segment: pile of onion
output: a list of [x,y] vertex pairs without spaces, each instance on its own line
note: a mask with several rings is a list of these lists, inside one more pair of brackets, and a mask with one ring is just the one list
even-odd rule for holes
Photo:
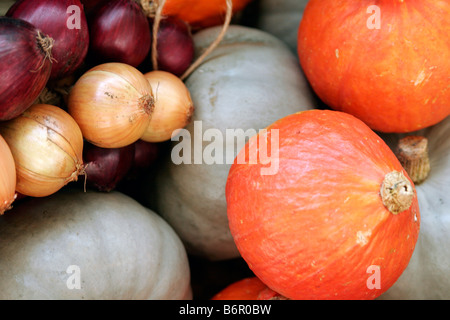
[[50,76],[52,65],[52,53],[53,39],[49,37],[40,31],[31,24],[23,20],[7,17],[0,17],[0,121],[9,120],[15,118],[32,105],[44,88],[48,81]]
[[82,158],[83,138],[79,127],[69,114],[63,110],[55,106],[43,104],[36,104],[15,119],[0,123],[0,133],[9,146],[14,159],[17,179],[16,191],[26,196],[41,197],[50,195],[58,191],[69,182],[77,180],[79,175],[84,173],[84,167]]
[[145,132],[141,137],[142,140],[149,142],[161,142],[169,140],[190,122],[194,111],[194,107],[189,90],[181,79],[171,73],[164,71],[150,71],[144,75],[152,87],[155,99],[155,108],[150,122]]
[[68,111],[78,124],[86,140],[99,147],[106,148],[120,148],[131,144],[140,139],[149,125],[154,106],[153,94],[151,85],[140,71],[129,65],[121,63],[106,63],[92,68],[80,77],[71,90],[68,99]]
[[151,41],[151,34],[148,20],[141,7],[136,1],[128,0],[112,0],[101,5],[89,18],[90,42],[89,56],[96,64],[108,62],[119,62],[128,64],[135,67],[139,66],[144,60],[150,51]]
[[11,152],[5,140],[0,135],[0,215],[10,208],[16,197],[15,189],[16,187],[16,176],[15,163]]
[[52,55],[54,59],[50,79],[58,79],[69,75],[76,71],[82,64],[87,54],[89,43],[89,34],[88,27],[84,11],[80,0],[18,0],[7,12],[7,16],[24,20],[28,22],[46,34],[54,39],[52,51]]

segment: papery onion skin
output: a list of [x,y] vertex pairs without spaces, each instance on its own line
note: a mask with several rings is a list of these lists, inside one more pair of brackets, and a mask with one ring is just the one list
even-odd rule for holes
[[16,194],[15,190],[16,186],[16,177],[15,162],[9,147],[5,140],[0,135],[0,216],[6,211],[10,209],[12,204],[16,198]]
[[107,2],[93,14],[89,20],[90,36],[90,48],[89,52],[90,58],[97,62],[94,64],[109,62],[119,62],[128,64],[134,67],[139,66],[144,60],[150,51],[151,41],[151,34],[148,21],[140,6],[135,1],[127,0],[115,0]]
[[147,142],[163,142],[171,139],[172,135],[176,135],[177,131],[183,128],[190,123],[194,111],[194,107],[190,93],[183,81],[175,75],[165,71],[150,71],[144,75],[151,85],[155,96],[155,106],[151,121],[141,139]]
[[[51,72],[50,79],[58,79],[73,74],[83,63],[87,54],[89,45],[89,32],[86,17],[80,0],[20,0],[13,5],[8,11],[6,15],[12,17],[21,19],[30,23],[40,30],[54,39],[54,44],[52,50],[52,55],[54,59]],[[70,6],[76,6],[78,12],[72,11],[67,12]]]
[[99,147],[106,148],[120,148],[136,142],[143,134],[149,125],[154,106],[153,92],[151,86],[142,73],[132,66],[121,63],[106,63],[92,68],[79,78],[71,90],[68,100],[68,111],[79,125],[86,140]]
[[16,117],[32,105],[46,85],[49,79],[52,67],[51,56],[51,48],[43,49],[43,44],[49,44],[52,40],[28,22],[18,19],[7,17],[0,17],[0,121],[10,120]]
[[120,148],[101,148],[91,144],[85,143],[83,154],[83,159],[86,166],[85,170],[87,182],[90,186],[102,192],[109,192],[115,189],[117,185],[124,178],[131,168],[133,162],[135,150],[135,145],[133,144]]
[[31,107],[17,118],[0,124],[0,133],[8,143],[15,161],[17,181],[16,191],[24,195],[34,197],[42,197],[50,195],[56,192],[71,181],[76,181],[79,175],[83,173],[84,167],[82,159],[83,139],[81,131],[76,123],[67,112],[55,106],[43,104],[38,104]]

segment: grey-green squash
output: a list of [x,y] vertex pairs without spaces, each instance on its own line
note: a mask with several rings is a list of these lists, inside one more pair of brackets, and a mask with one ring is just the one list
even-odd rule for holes
[[63,190],[47,198],[28,198],[0,217],[0,300],[36,299],[43,300],[130,300],[191,299],[190,271],[186,252],[182,243],[170,226],[159,216],[130,198],[118,192],[107,193],[85,192],[74,190]]
[[[176,150],[183,141],[180,135],[172,138],[171,150],[156,174],[154,188],[149,188],[145,192],[149,200],[146,205],[151,206],[171,225],[183,241],[188,253],[212,260],[222,260],[240,257],[229,230],[226,211],[225,186],[229,169],[240,148],[235,139],[226,139],[227,129],[232,130],[242,129],[244,133],[249,130],[256,132],[282,117],[297,112],[315,107],[317,102],[302,73],[297,59],[282,41],[263,31],[243,26],[231,25],[220,44],[186,80],[195,108],[194,116],[185,133],[191,138],[189,161],[174,164],[173,154],[183,153]],[[198,32],[194,37],[197,56],[217,37],[221,27],[213,27]],[[205,153],[213,142],[220,144],[224,159],[211,164],[204,157],[194,165],[195,152]],[[203,134],[212,129],[222,137],[203,139]],[[195,141],[199,141],[200,148],[194,149]],[[232,156],[224,151],[232,149]],[[148,178],[150,186],[152,178]]]
[[258,28],[272,34],[286,43],[294,54],[297,54],[297,36],[299,25],[303,15],[303,12],[308,0],[260,0],[257,23],[257,28]]
[[424,136],[428,141],[428,151],[430,171],[425,180],[416,186],[421,217],[421,223],[418,241],[410,262],[404,272],[397,281],[380,299],[410,300],[429,299],[450,299],[450,117],[448,117],[436,125],[426,129],[408,134],[397,135],[393,134],[383,136],[394,151],[396,148],[398,140],[407,136]]

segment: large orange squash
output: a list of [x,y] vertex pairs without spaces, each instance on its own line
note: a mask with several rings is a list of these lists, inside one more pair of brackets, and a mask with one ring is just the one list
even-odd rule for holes
[[327,0],[312,0],[307,4],[298,32],[298,52],[301,64],[307,77],[318,96],[332,108],[350,113],[361,119],[373,129],[384,132],[410,132],[436,124],[450,114],[450,40],[450,0],[425,1],[427,0],[403,1],[385,0],[381,1]]
[[[167,0],[163,9],[163,15],[170,16],[175,16],[190,24],[195,29],[217,25],[223,23],[225,15],[227,9],[226,0]],[[245,8],[247,4],[253,0],[232,0],[233,8],[233,12],[235,13]]]
[[[411,257],[418,237],[420,221],[419,209],[414,185],[389,147],[363,122],[351,115],[342,112],[327,110],[310,110],[288,116],[269,126],[266,131],[252,138],[240,154],[245,153],[245,161],[236,159],[230,170],[226,187],[227,208],[230,230],[241,255],[258,278],[273,290],[290,299],[374,299],[391,287],[405,269]],[[278,151],[278,170],[263,175],[261,169],[267,169],[264,161],[249,161],[261,158],[261,151],[267,147],[272,153]],[[278,148],[274,143],[276,133],[279,139]],[[274,141],[265,147],[261,144],[266,141]],[[258,157],[252,156],[252,149]]]
[[281,300],[283,297],[266,286],[259,278],[255,277],[249,277],[237,281],[232,283],[213,296],[210,300]]

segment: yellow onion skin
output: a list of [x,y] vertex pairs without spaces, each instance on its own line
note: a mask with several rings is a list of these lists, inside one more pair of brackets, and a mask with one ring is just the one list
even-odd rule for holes
[[71,90],[68,99],[68,111],[78,124],[83,134],[84,138],[92,144],[104,148],[119,148],[127,146],[137,141],[144,133],[150,122],[154,106],[153,94],[151,86],[140,71],[127,64],[113,62],[99,65],[91,69],[81,76]]
[[83,139],[81,131],[74,119],[65,111],[58,107],[45,104],[35,104],[17,118],[0,124],[0,133],[9,145],[15,162],[17,183],[16,191],[24,195],[34,197],[43,197],[53,194],[72,181],[76,181],[79,175],[84,173],[83,158]]
[[194,107],[189,90],[180,78],[169,72],[159,70],[146,73],[144,75],[151,85],[155,99],[155,106],[150,123],[141,138],[145,142],[163,142],[171,139],[172,135],[176,135],[178,131],[190,123],[194,111]]
[[8,145],[1,135],[0,138],[0,216],[6,211],[10,209],[12,204],[16,198],[16,173],[14,160],[12,154]]

